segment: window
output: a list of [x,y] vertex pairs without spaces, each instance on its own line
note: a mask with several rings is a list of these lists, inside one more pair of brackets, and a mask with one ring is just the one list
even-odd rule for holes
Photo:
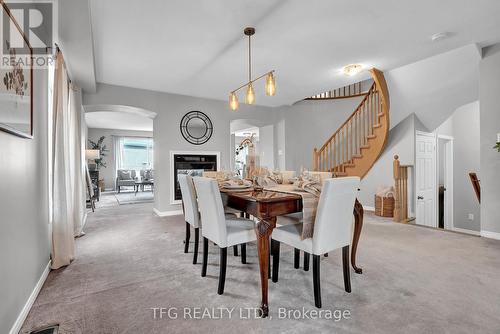
[[153,169],[153,138],[125,137],[121,137],[119,140],[119,160],[118,169],[140,170],[145,169]]

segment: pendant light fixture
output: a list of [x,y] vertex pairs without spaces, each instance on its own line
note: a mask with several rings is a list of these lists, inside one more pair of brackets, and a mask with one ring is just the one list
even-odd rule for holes
[[266,95],[270,96],[274,96],[276,92],[276,84],[274,76],[274,70],[268,72],[252,80],[251,53],[251,38],[255,33],[255,29],[252,27],[248,27],[244,29],[244,33],[248,38],[248,82],[244,84],[236,89],[230,92],[229,101],[230,110],[235,111],[239,108],[238,98],[236,94],[241,89],[246,87],[246,91],[245,102],[248,104],[255,104],[255,92],[253,87],[253,83],[258,80],[262,78],[266,77],[265,86],[265,91]]

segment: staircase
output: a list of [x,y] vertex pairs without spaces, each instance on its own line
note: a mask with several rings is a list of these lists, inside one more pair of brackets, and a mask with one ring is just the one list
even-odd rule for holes
[[385,146],[390,128],[389,115],[390,104],[387,86],[383,73],[373,67],[370,71],[374,82],[361,102],[350,116],[323,145],[320,149],[314,149],[313,156],[313,167],[315,171],[325,171],[332,172],[337,176],[355,176],[364,177],[379,157]]

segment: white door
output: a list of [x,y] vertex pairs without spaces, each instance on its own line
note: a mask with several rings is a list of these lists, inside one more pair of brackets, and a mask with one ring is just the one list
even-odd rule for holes
[[436,156],[435,152],[436,146],[436,138],[434,134],[421,132],[417,132],[416,137],[416,217],[416,224],[433,227],[437,227],[436,210],[436,196],[437,192],[436,181]]

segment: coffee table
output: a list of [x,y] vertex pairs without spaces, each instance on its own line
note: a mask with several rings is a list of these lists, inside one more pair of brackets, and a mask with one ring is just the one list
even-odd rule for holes
[[144,191],[144,186],[148,185],[151,186],[151,190],[153,193],[154,187],[154,180],[142,180],[138,181],[135,181],[134,190],[135,188],[135,194],[133,195],[137,195],[137,193],[139,190],[139,188],[142,188],[142,191]]

